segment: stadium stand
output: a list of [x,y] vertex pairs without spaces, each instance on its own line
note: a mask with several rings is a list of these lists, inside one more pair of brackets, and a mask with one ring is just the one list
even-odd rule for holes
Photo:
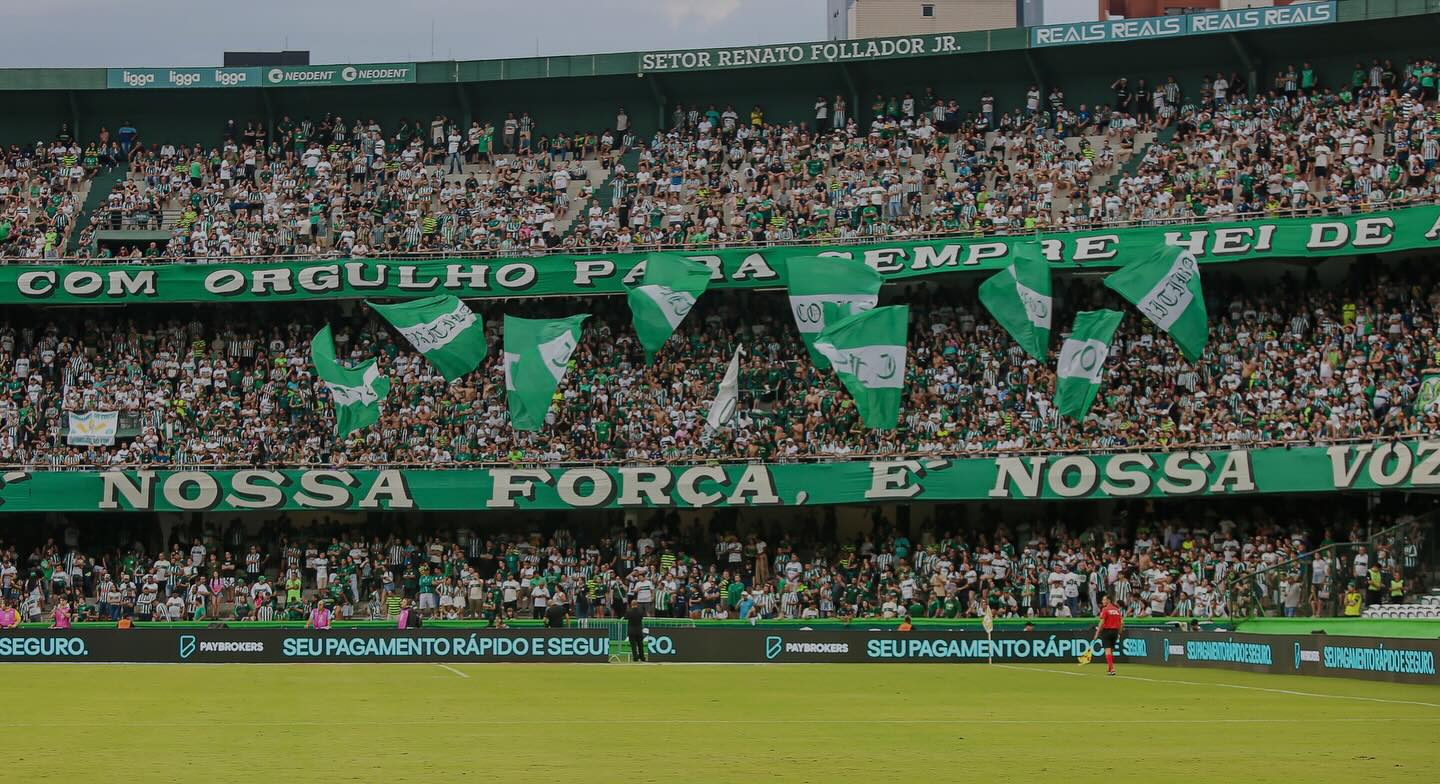
[[[834,515],[820,514],[749,534],[682,524],[677,515],[659,516],[653,525],[578,532],[567,526],[549,532],[497,531],[468,525],[462,529],[368,536],[336,522],[298,530],[283,516],[252,532],[238,519],[171,531],[168,547],[152,551],[98,529],[89,543],[74,522],[28,552],[0,545],[0,593],[32,619],[63,597],[86,618],[299,620],[316,599],[331,601],[343,617],[392,617],[401,596],[413,599],[427,616],[442,618],[539,618],[551,600],[569,603],[576,617],[617,617],[629,602],[639,602],[650,616],[674,618],[978,617],[988,610],[1001,617],[1075,617],[1093,615],[1102,592],[1110,595],[1133,617],[1214,617],[1230,615],[1229,601],[1252,602],[1283,616],[1339,614],[1346,591],[1357,586],[1372,617],[1430,617],[1436,609],[1434,597],[1404,603],[1417,589],[1428,520],[1379,514],[1371,523],[1390,532],[1376,544],[1353,517],[1350,530],[1326,529],[1318,540],[1307,532],[1314,520],[1345,520],[1314,503],[1297,512],[1275,504],[1241,525],[1228,516],[1195,521],[1155,515],[1133,525],[1057,521],[1014,529],[1002,522],[976,534],[927,528],[910,537],[876,517],[872,529],[850,541],[836,536]],[[1228,588],[1252,574],[1253,593]],[[1338,540],[1352,549],[1330,550]]]
[[[854,244],[889,239],[1039,235],[1104,228],[1360,214],[1436,202],[1440,137],[1436,60],[1399,44],[1348,65],[1275,59],[1237,71],[1227,55],[1148,80],[1112,57],[1063,78],[951,90],[915,71],[894,71],[879,91],[800,99],[736,75],[746,101],[722,84],[646,119],[621,107],[559,113],[542,90],[509,92],[503,118],[455,113],[447,95],[408,99],[408,117],[391,117],[380,92],[363,99],[318,94],[305,111],[266,117],[242,100],[221,130],[131,121],[118,105],[82,140],[63,121],[48,140],[11,144],[0,161],[0,264],[196,264],[285,260],[520,257],[550,254]],[[1321,269],[1273,262],[1205,272],[1211,345],[1193,364],[1151,323],[1129,318],[1115,338],[1112,371],[1096,406],[1078,423],[1057,414],[1054,364],[1029,358],[976,301],[975,281],[890,284],[883,299],[910,306],[910,360],[897,430],[866,430],[836,376],[811,364],[780,294],[711,291],[649,367],[620,299],[514,299],[480,309],[485,318],[593,313],[540,432],[509,427],[502,351],[450,384],[390,326],[355,303],[6,308],[0,324],[0,466],[28,471],[338,467],[342,468],[821,462],[856,459],[1323,446],[1426,438],[1440,430],[1440,408],[1416,408],[1423,376],[1440,365],[1435,277],[1425,257],[1341,258]],[[1134,615],[1211,617],[1237,611],[1311,615],[1357,612],[1406,618],[1440,614],[1417,555],[1434,542],[1421,500],[1379,512],[1308,505],[1304,521],[1273,507],[1236,514],[1188,509],[1100,523],[1072,515],[958,531],[940,522],[904,530],[888,511],[851,544],[814,516],[683,530],[677,514],[494,531],[466,524],[418,532],[402,520],[363,529],[328,520],[200,520],[127,538],[92,530],[0,548],[0,591],[33,618],[62,596],[95,617],[270,619],[299,613],[301,604],[329,597],[350,616],[386,616],[391,598],[415,598],[431,617],[529,617],[562,592],[580,615],[611,615],[627,601],[673,617],[746,617],[1088,615],[1104,590]],[[376,357],[394,385],[378,424],[337,438],[331,394],[310,365],[310,337],[330,323],[342,360]],[[735,427],[707,433],[705,412],[735,347],[745,347]],[[136,433],[107,446],[68,443],[69,414],[118,410]],[[1084,272],[1058,279],[1056,324],[1115,298]],[[1332,558],[1293,559],[1339,541],[1350,548]]]
[[186,140],[137,130],[124,151],[105,129],[83,148],[63,129],[54,142],[12,149],[10,168],[29,172],[31,201],[48,199],[44,218],[16,205],[16,235],[0,249],[5,257],[41,259],[63,255],[87,181],[100,169],[128,163],[128,175],[110,191],[74,240],[81,256],[113,257],[115,250],[92,242],[96,230],[164,230],[166,240],[130,244],[124,257],[183,259],[436,253],[490,255],[777,244],[956,234],[1002,234],[1260,216],[1341,214],[1434,201],[1440,140],[1432,115],[1436,67],[1432,58],[1412,58],[1399,65],[1379,60],[1326,82],[1311,68],[1282,67],[1270,82],[1247,86],[1241,74],[1212,74],[1184,87],[1172,77],[1151,90],[1117,78],[1110,103],[1070,105],[1058,84],[1041,104],[1035,89],[999,104],[987,92],[977,112],[933,91],[875,100],[869,110],[834,124],[835,99],[817,98],[828,120],[771,122],[759,104],[743,115],[730,105],[677,106],[668,127],[643,138],[620,108],[613,128],[569,131],[539,127],[525,112],[496,125],[475,120],[465,129],[442,115],[429,122],[401,119],[396,126],[330,114],[279,119],[272,138],[262,122],[228,123],[219,139]]
[[[1337,286],[1288,276],[1261,291],[1254,277],[1213,278],[1212,352],[1193,366],[1150,323],[1132,319],[1117,340],[1119,366],[1102,399],[1082,423],[1063,420],[1053,404],[1053,370],[1025,355],[974,299],[973,289],[915,287],[896,297],[912,306],[911,363],[899,430],[864,430],[835,375],[809,363],[781,297],[748,293],[704,300],[652,366],[646,366],[625,306],[617,300],[527,302],[526,315],[556,315],[586,307],[594,311],[544,430],[531,434],[509,428],[498,350],[475,372],[449,385],[423,357],[371,315],[281,306],[138,309],[117,320],[105,312],[69,311],[63,320],[37,312],[0,321],[1,418],[15,424],[0,434],[2,462],[53,467],[203,465],[411,464],[430,467],[470,463],[626,461],[692,462],[720,457],[779,461],[876,455],[991,454],[999,452],[1321,443],[1436,432],[1437,413],[1413,411],[1420,373],[1440,356],[1435,327],[1440,298],[1427,273],[1407,266],[1356,272]],[[328,320],[335,328],[340,352],[358,359],[378,352],[398,391],[377,427],[336,439],[326,390],[309,365],[309,339]],[[90,410],[118,410],[138,417],[139,438],[109,446],[67,446],[65,415]],[[714,390],[737,344],[746,348],[736,429],[705,434],[704,421]],[[1103,297],[1100,287],[1077,282],[1065,295],[1068,309],[1083,310]]]

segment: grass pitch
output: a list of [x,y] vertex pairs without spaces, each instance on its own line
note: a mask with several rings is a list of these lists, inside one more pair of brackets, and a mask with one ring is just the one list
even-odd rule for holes
[[1337,679],[1130,666],[1108,679],[1099,666],[867,665],[14,665],[0,669],[5,782],[425,782],[452,780],[524,782],[857,782],[965,780],[1086,782],[1211,781],[1291,782],[1434,781],[1440,766],[1440,689]]

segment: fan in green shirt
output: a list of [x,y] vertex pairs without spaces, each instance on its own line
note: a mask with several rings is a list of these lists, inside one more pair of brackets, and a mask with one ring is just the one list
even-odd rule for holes
[[745,588],[744,584],[738,580],[730,582],[726,587],[727,605],[730,607],[738,607]]

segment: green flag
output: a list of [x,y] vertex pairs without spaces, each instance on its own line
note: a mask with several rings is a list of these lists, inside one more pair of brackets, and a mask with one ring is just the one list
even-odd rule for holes
[[1038,245],[1029,244],[1015,247],[1020,251],[1011,265],[984,281],[978,288],[979,299],[995,319],[1017,342],[1030,355],[1042,363],[1047,363],[1052,314],[1051,275],[1049,263],[1040,255]]
[[1414,414],[1424,414],[1440,403],[1440,372],[1430,372],[1423,375],[1417,391],[1413,409]]
[[1058,359],[1055,403],[1060,413],[1077,420],[1083,419],[1090,408],[1098,392],[1104,365],[1109,353],[1113,335],[1123,317],[1123,312],[1108,310],[1080,312],[1076,314],[1071,333],[1063,342]]
[[826,327],[825,303],[841,306],[844,312],[852,315],[873,309],[878,302],[878,293],[883,281],[879,273],[863,262],[847,259],[816,256],[792,258],[786,262],[789,300],[801,336],[813,363],[821,369],[829,367],[828,361],[815,347],[816,338]]
[[649,364],[660,349],[678,327],[708,287],[712,271],[705,265],[674,254],[656,254],[647,257],[641,284],[628,290],[627,298],[632,311],[633,323]]
[[341,367],[336,360],[331,328],[328,324],[312,338],[311,346],[312,360],[320,379],[326,383],[335,406],[338,435],[342,436],[375,423],[379,418],[379,402],[387,396],[390,389],[390,380],[381,374],[375,358],[371,359],[353,368]]
[[1121,295],[1158,327],[1170,334],[1188,361],[1195,362],[1200,358],[1208,337],[1207,316],[1202,292],[1199,267],[1194,255],[1185,249],[1173,246],[1161,246],[1151,256],[1131,263],[1106,277],[1104,284]]
[[382,305],[366,300],[367,304],[399,331],[441,374],[448,383],[474,370],[484,358],[487,350],[481,320],[461,301],[453,295],[438,295],[432,297],[396,304]]
[[504,372],[511,426],[518,430],[539,430],[544,424],[555,390],[567,371],[570,358],[578,344],[582,325],[590,314],[580,314],[562,319],[526,319],[506,315],[504,319]]
[[829,323],[824,331],[816,336],[815,347],[832,365],[855,401],[864,425],[869,428],[887,430],[895,428],[899,417],[901,396],[906,374],[906,346],[908,327],[908,306],[888,306],[869,310]]

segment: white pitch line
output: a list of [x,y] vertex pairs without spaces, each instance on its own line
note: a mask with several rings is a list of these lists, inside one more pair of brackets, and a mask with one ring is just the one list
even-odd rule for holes
[[1154,679],[1137,676],[1117,675],[1118,678],[1151,682],[1183,685],[1210,686],[1259,691],[1298,696],[1350,700],[1440,708],[1440,703],[1405,700],[1398,700],[1350,695],[1335,695],[1265,687],[1248,686],[1235,684],[1196,682],[1166,679]]
[[[931,725],[940,722],[966,722],[980,724],[1074,726],[1074,720],[1014,719],[977,719],[973,716],[947,718],[909,719],[765,719],[761,720],[709,719],[617,720],[613,718],[600,719],[528,720],[446,720],[445,724],[474,726],[547,725],[609,725],[618,724],[655,725]],[[1438,717],[1341,717],[1310,719],[1303,718],[1215,719],[1132,719],[1106,720],[1106,724],[1152,725],[1156,724],[1195,725],[1218,724],[1292,724],[1440,722]],[[372,726],[374,721],[267,721],[241,723],[227,722],[226,726],[261,727],[350,726]],[[114,722],[66,722],[35,723],[15,722],[0,722],[1,728],[114,727]],[[125,724],[133,728],[153,728],[194,727],[194,722],[148,722]]]
[[469,679],[471,676],[457,669],[445,664],[437,664],[437,666],[454,674],[466,679]]
[[[991,665],[998,668],[1021,671],[1029,671],[1033,669],[1041,669],[1027,666],[1000,664]],[[1047,668],[1043,671],[1058,674],[1076,677],[1084,677],[1084,673],[1080,672],[1072,672]]]
[[[1114,676],[1120,679],[1157,683],[1197,686],[1207,686],[1265,692],[1307,697],[1358,701],[1440,708],[1440,703],[1406,700],[1398,700],[1352,695],[1340,695],[1216,682],[1199,682],[1125,675]],[[1081,673],[1037,667],[1005,666],[1009,669],[1086,677],[1086,673]]]

